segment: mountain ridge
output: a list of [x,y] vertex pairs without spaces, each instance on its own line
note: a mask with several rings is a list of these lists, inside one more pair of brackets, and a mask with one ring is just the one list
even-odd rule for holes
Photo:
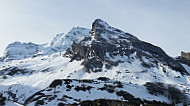
[[[0,65],[0,90],[3,97],[7,98],[6,102],[13,101],[23,105],[49,105],[68,104],[75,104],[85,103],[86,100],[92,100],[86,103],[92,103],[94,101],[104,99],[108,103],[115,100],[123,101],[130,104],[130,103],[134,104],[135,99],[139,101],[138,105],[143,104],[154,103],[171,105],[174,104],[189,104],[190,90],[190,75],[189,77],[190,67],[188,66],[184,68],[184,64],[181,62],[168,56],[161,48],[141,40],[131,34],[122,31],[109,25],[108,23],[100,19],[96,19],[92,24],[92,28],[90,29],[78,27],[74,27],[67,34],[61,33],[57,35],[49,44],[41,45],[30,43],[22,43],[16,42],[7,48],[7,52],[12,53],[9,55],[5,55]],[[172,95],[174,92],[184,98],[182,100],[175,95]],[[24,48],[25,54],[20,55],[19,53],[23,53],[21,47]],[[160,91],[155,88],[153,87],[159,87]],[[31,55],[24,56],[27,53]],[[15,53],[15,50],[20,51]],[[137,93],[135,92],[140,92],[144,94]]]

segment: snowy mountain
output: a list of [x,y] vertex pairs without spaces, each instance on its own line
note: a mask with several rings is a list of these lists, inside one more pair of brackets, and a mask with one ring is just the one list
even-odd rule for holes
[[2,60],[6,61],[17,60],[31,57],[35,54],[38,53],[38,52],[41,47],[42,46],[32,43],[27,43],[16,42],[9,44],[5,51],[4,55],[4,59]]
[[165,53],[162,49],[149,43],[140,40],[136,37],[111,26],[107,23],[100,19],[96,19],[92,24],[92,29],[77,27],[72,28],[67,34],[61,33],[56,35],[52,41],[48,44],[44,44],[40,45],[31,43],[23,43],[17,42],[9,44],[0,63],[0,101],[2,98],[2,104],[9,105],[9,104],[34,106],[32,105],[57,105],[61,106],[66,104],[79,105],[97,105],[96,103],[103,105],[119,104],[120,105],[138,105],[142,104],[146,105],[150,104],[171,105],[188,105],[190,101],[190,83],[189,79],[190,65],[186,64],[181,60],[172,58]]

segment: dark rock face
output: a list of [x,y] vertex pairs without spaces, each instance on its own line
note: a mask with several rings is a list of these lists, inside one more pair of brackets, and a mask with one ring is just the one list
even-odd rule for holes
[[[140,40],[134,36],[130,34],[124,32],[118,29],[114,28],[110,26],[105,22],[99,19],[98,19],[93,22],[92,27],[91,34],[79,42],[74,42],[70,48],[67,51],[65,55],[66,56],[71,58],[71,61],[76,60],[84,60],[82,64],[84,66],[84,70],[87,72],[98,72],[102,71],[102,68],[105,63],[106,68],[109,69],[113,67],[118,65],[119,63],[128,62],[132,62],[130,58],[129,59],[130,55],[131,55],[135,53],[136,55],[135,57],[141,61],[143,66],[147,68],[156,67],[158,66],[158,62],[168,66],[172,69],[178,71],[182,74],[188,74],[184,68],[176,61],[172,58],[167,55],[162,49],[149,43]],[[151,61],[150,63],[146,63],[143,59],[143,57],[145,57]],[[120,59],[116,58],[119,56],[124,59]],[[127,62],[126,58],[128,58],[129,58]]]
[[0,76],[5,76],[6,78],[6,75],[14,76],[20,74],[24,75],[25,74],[31,74],[35,71],[31,70],[23,69],[20,69],[16,67],[8,67],[10,68],[6,68],[2,70],[0,70]]
[[188,102],[189,98],[185,95],[185,93],[180,90],[173,85],[166,84],[160,83],[155,83],[149,82],[145,84],[146,87],[150,94],[157,95],[162,95],[167,97],[173,105],[180,103],[184,103],[182,104],[187,105],[189,104],[189,100]]
[[62,84],[62,80],[54,80],[49,86],[50,88],[54,88],[59,85],[61,86]]
[[6,98],[2,96],[1,92],[0,95],[0,104],[1,106],[5,105]]

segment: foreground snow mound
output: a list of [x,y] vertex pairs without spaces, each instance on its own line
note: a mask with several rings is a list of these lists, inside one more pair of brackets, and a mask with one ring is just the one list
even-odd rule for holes
[[[138,101],[138,104],[150,103],[171,104],[180,104],[178,103],[188,104],[190,93],[190,75],[189,77],[190,67],[170,57],[160,48],[149,43],[140,40],[134,36],[111,26],[99,18],[92,23],[92,29],[77,27],[72,28],[67,34],[61,33],[56,35],[56,36],[49,44],[39,45],[31,43],[23,43],[17,42],[10,44],[7,48],[2,62],[0,62],[0,91],[3,97],[7,98],[7,100],[13,101],[23,105],[32,105],[36,104],[51,105],[57,105],[59,101],[62,104],[87,103],[86,100],[90,100],[90,104],[96,101],[106,100],[109,104],[112,100],[115,102],[134,104],[134,101]],[[177,93],[183,97],[184,101],[176,97],[176,95],[171,96],[171,92]],[[155,86],[162,90],[153,92],[152,90],[157,90],[154,86]],[[99,79],[98,78],[105,78],[108,80],[103,81]],[[172,88],[172,92],[167,88]],[[164,85],[160,87],[156,85]]]
[[97,99],[114,100],[124,101],[135,104],[139,104],[139,105],[144,103],[143,101],[147,102],[155,100],[156,101],[165,104],[163,103],[168,103],[170,102],[167,97],[162,96],[150,95],[146,89],[146,87],[133,84],[126,83],[118,81],[114,81],[104,77],[100,77],[100,78],[93,80],[74,80],[68,79],[60,80],[58,79],[53,81],[47,88],[40,91],[31,96],[25,101],[25,105],[50,105],[48,106],[63,104],[79,104],[83,101],[88,100],[92,100],[92,101]]
[[47,105],[51,106],[54,105],[58,105],[65,104],[63,105],[74,104],[80,104],[84,101],[89,100],[91,101],[100,99],[109,100],[113,100],[124,101],[127,103],[135,105],[148,104],[173,104],[173,105],[181,103],[181,104],[186,105],[188,104],[187,99],[188,101],[188,97],[182,92],[177,88],[172,85],[166,85],[162,83],[148,83],[143,86],[144,85],[139,85],[123,82],[111,80],[105,77],[100,77],[100,78],[92,80],[83,80],[65,79],[61,80],[61,79],[54,80],[47,88],[40,91],[31,96],[26,100],[24,104],[27,105]]

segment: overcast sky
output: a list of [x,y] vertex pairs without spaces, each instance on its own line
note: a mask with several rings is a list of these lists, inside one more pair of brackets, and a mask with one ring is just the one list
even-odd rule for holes
[[4,50],[8,44],[15,41],[28,42],[32,42],[40,44],[50,42],[57,33],[68,32],[71,28],[75,26],[79,26],[83,27],[90,28],[92,23],[96,18],[100,18],[105,21],[106,21],[111,25],[136,36],[140,39],[161,47],[163,49],[171,56],[175,56],[179,55],[181,51],[190,51],[190,0],[0,0],[0,56],[2,56]]

